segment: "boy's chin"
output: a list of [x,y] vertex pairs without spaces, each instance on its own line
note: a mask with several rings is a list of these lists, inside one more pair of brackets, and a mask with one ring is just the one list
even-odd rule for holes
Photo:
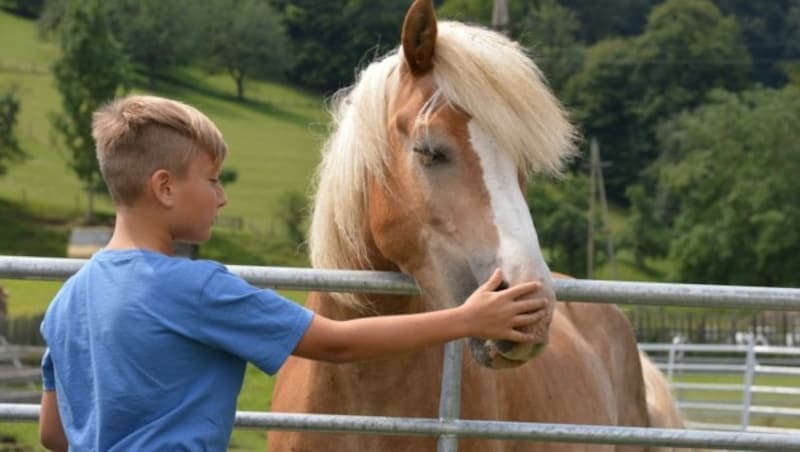
[[200,234],[189,236],[181,236],[175,237],[174,242],[176,243],[190,245],[200,245],[205,243],[209,241],[211,237],[211,233],[210,231],[206,234]]

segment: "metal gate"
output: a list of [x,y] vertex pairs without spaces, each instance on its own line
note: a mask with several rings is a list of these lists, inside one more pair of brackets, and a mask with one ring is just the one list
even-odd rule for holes
[[[365,416],[237,412],[236,426],[266,429],[306,430],[371,434],[439,436],[438,451],[457,451],[458,438],[478,438],[681,447],[750,450],[800,451],[800,435],[624,427],[489,421],[460,420],[461,340],[446,344],[439,418],[404,418]],[[800,310],[800,289],[709,285],[598,281],[594,280],[555,280],[557,299],[589,302],[646,305],[658,305]],[[419,294],[419,289],[409,277],[398,273],[243,266],[227,266],[230,270],[257,286],[283,289],[400,294]],[[77,271],[86,260],[71,259],[0,256],[0,278],[64,280]],[[38,405],[0,404],[0,420],[37,421],[39,410]]]

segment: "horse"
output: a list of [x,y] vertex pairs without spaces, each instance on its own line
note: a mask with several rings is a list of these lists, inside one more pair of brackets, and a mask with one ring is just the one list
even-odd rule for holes
[[[614,305],[556,301],[552,275],[542,255],[532,217],[523,194],[530,173],[557,174],[575,153],[578,134],[535,63],[518,44],[491,30],[458,22],[438,21],[431,0],[416,0],[409,8],[402,27],[401,45],[361,70],[354,85],[332,97],[333,124],[318,168],[308,244],[314,268],[396,271],[412,276],[422,291],[418,296],[310,293],[306,305],[320,314],[337,319],[421,312],[458,306],[499,266],[509,285],[528,280],[541,280],[540,294],[548,299],[546,318],[530,327],[537,339],[529,343],[469,338],[463,355],[461,419],[589,424],[646,427],[650,425],[642,367],[633,331],[624,314]],[[333,364],[290,357],[277,375],[270,409],[275,412],[314,413],[437,418],[444,347],[436,346],[352,364]],[[380,451],[435,450],[436,438],[279,431],[268,432],[269,451]],[[459,441],[461,451],[640,451],[644,447],[469,439]]]
[[[685,429],[685,423],[682,415],[672,395],[670,384],[667,378],[644,352],[640,352],[640,357],[645,385],[648,416],[652,428]],[[677,449],[665,447],[651,448],[650,452],[669,452],[687,449]],[[705,449],[692,449],[699,452]]]

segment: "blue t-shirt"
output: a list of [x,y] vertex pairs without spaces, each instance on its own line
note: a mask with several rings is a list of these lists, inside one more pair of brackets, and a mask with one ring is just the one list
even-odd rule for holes
[[291,353],[309,326],[314,313],[270,291],[253,287],[218,263],[177,258],[143,250],[102,250],[66,282],[47,310],[41,329],[48,346],[42,365],[44,390],[56,390],[60,415],[72,450],[171,450],[226,450],[233,425],[237,397],[240,392],[247,360],[269,374],[275,373]]

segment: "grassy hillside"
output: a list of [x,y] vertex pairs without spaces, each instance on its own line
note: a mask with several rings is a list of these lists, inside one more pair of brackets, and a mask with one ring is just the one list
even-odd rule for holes
[[[233,100],[234,84],[226,75],[211,76],[197,71],[185,70],[158,81],[153,93],[178,99],[197,106],[218,124],[230,145],[231,153],[225,165],[238,171],[239,180],[228,188],[229,204],[222,214],[242,218],[246,226],[266,230],[274,227],[273,212],[281,195],[287,191],[305,191],[318,157],[327,119],[321,97],[277,84],[250,82],[247,86],[248,102],[240,103]],[[0,198],[48,210],[81,211],[86,201],[76,178],[66,166],[67,154],[51,127],[49,116],[60,110],[60,100],[49,69],[58,52],[55,43],[38,40],[34,23],[0,12],[0,89],[15,87],[22,102],[17,131],[20,144],[29,157],[25,162],[11,166],[5,177],[0,177]],[[111,212],[111,205],[104,197],[99,204],[100,211]],[[151,92],[136,87],[133,92]]]

